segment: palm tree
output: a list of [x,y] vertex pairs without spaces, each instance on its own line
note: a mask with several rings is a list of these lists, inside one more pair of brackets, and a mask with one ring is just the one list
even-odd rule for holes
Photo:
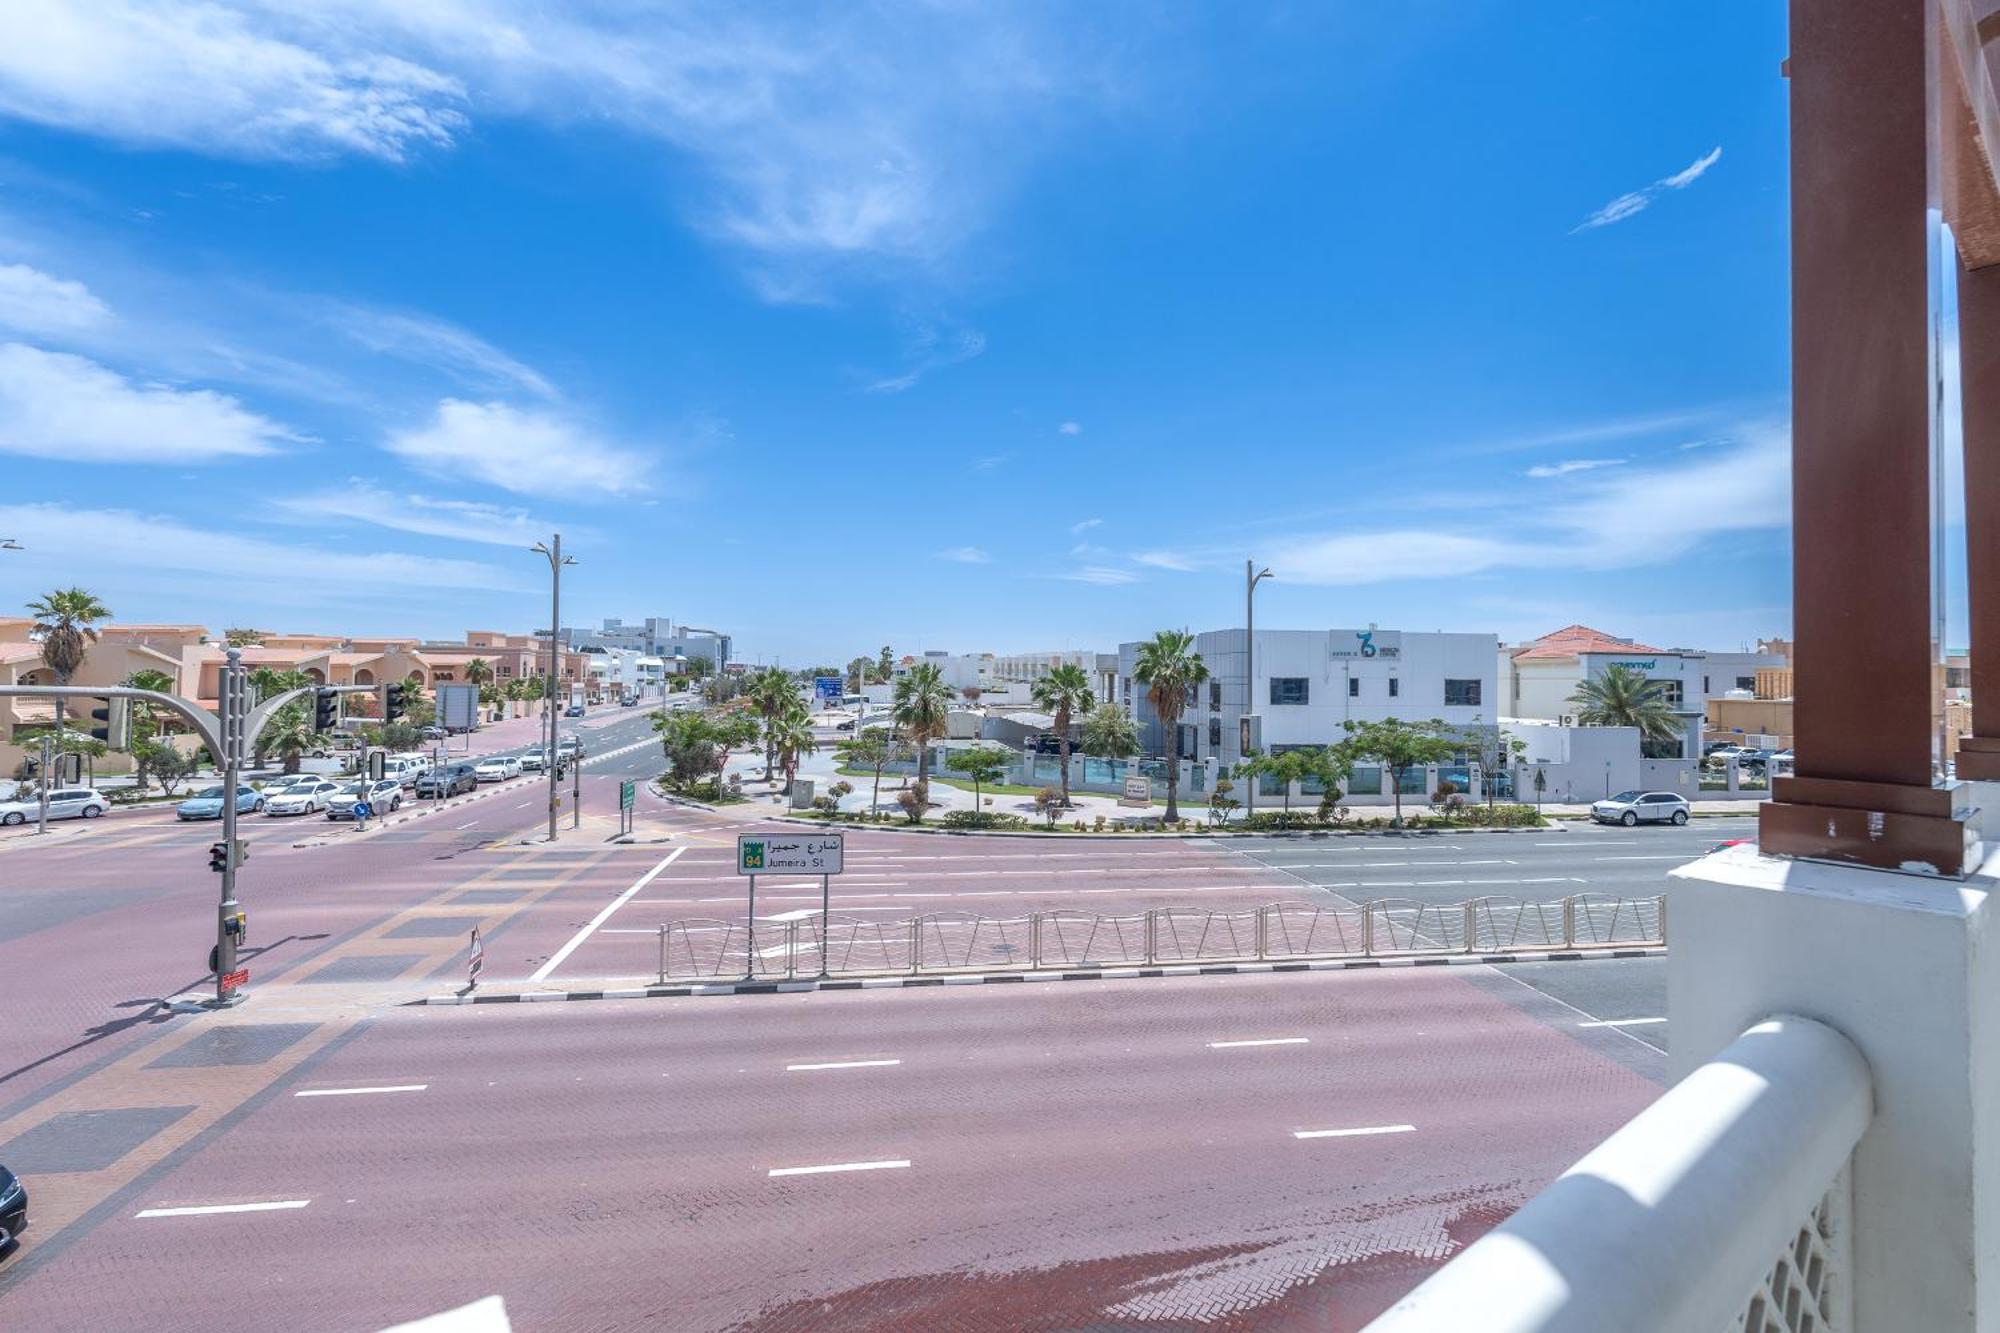
[[1177,800],[1179,748],[1178,721],[1196,689],[1208,679],[1209,672],[1199,653],[1193,651],[1194,635],[1186,630],[1163,630],[1139,647],[1134,677],[1149,688],[1147,697],[1167,734],[1167,805],[1165,819],[1171,824],[1179,819]]
[[765,781],[771,781],[776,764],[777,744],[772,730],[776,721],[798,697],[796,685],[791,675],[778,666],[771,666],[760,671],[753,676],[747,691],[754,707],[763,720],[765,727],[766,760]]
[[[55,675],[58,686],[66,686],[74,672],[84,663],[89,644],[98,638],[95,622],[109,617],[113,613],[92,594],[80,588],[54,590],[46,596],[27,603],[27,608],[35,618],[34,630],[40,635],[42,661]],[[55,708],[55,736],[59,748],[64,730],[65,701],[58,697]]]
[[483,686],[494,680],[494,670],[491,664],[482,658],[475,657],[467,662],[464,669],[465,680],[469,683]]
[[[275,749],[282,759],[282,772],[288,775],[298,774],[302,755],[316,740],[311,717],[303,700],[296,700],[278,709],[267,722],[256,743],[260,755],[266,749]],[[384,729],[385,734],[394,727],[404,725],[400,722]]]
[[[259,701],[267,700],[288,690],[305,687],[313,683],[310,677],[297,670],[280,671],[269,667],[258,667],[249,672],[249,679],[256,691]],[[253,738],[253,767],[262,768],[268,751],[278,747],[279,739],[296,703],[279,710],[269,718],[260,734]],[[295,761],[287,772],[297,772]],[[299,707],[300,716],[304,716],[304,709]],[[310,725],[307,732],[310,745]]]
[[785,775],[784,793],[791,793],[800,759],[817,751],[817,745],[813,735],[811,714],[794,694],[786,707],[766,728],[766,742],[774,746]]
[[1070,728],[1075,717],[1088,711],[1096,700],[1089,676],[1079,664],[1065,663],[1055,667],[1031,686],[1031,696],[1036,706],[1050,713],[1059,740],[1062,806],[1067,809],[1071,804],[1069,761],[1070,757]]
[[891,715],[904,736],[917,748],[917,782],[922,794],[928,795],[929,743],[947,736],[952,689],[942,679],[940,668],[934,663],[918,663],[895,682]]
[[1082,732],[1083,750],[1087,755],[1109,759],[1123,758],[1138,752],[1139,744],[1136,724],[1128,712],[1116,702],[1107,700],[1094,707],[1084,718]]
[[1675,742],[1685,734],[1682,724],[1666,697],[1664,684],[1648,680],[1640,671],[1617,665],[1608,667],[1601,676],[1581,682],[1567,700],[1576,707],[1580,725],[1633,727],[1639,731],[1642,744],[1660,745]]

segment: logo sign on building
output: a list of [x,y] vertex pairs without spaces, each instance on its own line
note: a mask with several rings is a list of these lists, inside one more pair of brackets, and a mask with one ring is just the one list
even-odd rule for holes
[[1370,629],[1355,631],[1331,631],[1328,653],[1332,658],[1399,658],[1401,632]]
[[739,835],[737,872],[746,875],[773,874],[833,875],[842,873],[843,834],[815,834],[803,836]]
[[843,696],[843,679],[837,676],[815,676],[814,681],[815,698],[824,701],[835,701]]
[[1657,659],[1631,660],[1620,660],[1609,662],[1607,666],[1639,671],[1650,671],[1657,668]]

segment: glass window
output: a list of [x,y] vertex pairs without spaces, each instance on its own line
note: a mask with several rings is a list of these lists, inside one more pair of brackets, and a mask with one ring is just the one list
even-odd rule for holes
[[1388,680],[1388,694],[1390,698],[1395,698],[1399,697],[1400,689],[1400,679],[1392,676]]
[[1220,718],[1211,718],[1208,723],[1209,743],[1212,751],[1219,750],[1222,744],[1222,726]]
[[[1745,690],[1755,690],[1755,676],[1737,676],[1735,682],[1735,688]],[[1948,675],[1961,669],[1948,669]],[[1950,681],[1954,684],[1964,683],[1959,681]]]
[[1426,770],[1420,766],[1413,766],[1402,773],[1397,789],[1404,795],[1426,795]]
[[1285,678],[1273,677],[1270,681],[1270,702],[1274,705],[1306,705],[1309,701],[1309,680],[1302,677]]
[[1683,691],[1682,682],[1678,679],[1649,680],[1650,685],[1656,686],[1661,697],[1670,707],[1679,708],[1683,701]]
[[1222,707],[1222,688],[1220,680],[1211,680],[1210,685],[1209,696],[1209,707],[1211,711],[1219,711]]
[[1481,702],[1481,681],[1477,679],[1449,679],[1445,680],[1444,703],[1448,706],[1479,706]]
[[1360,695],[1360,690],[1361,682],[1359,678],[1350,676],[1347,681],[1347,690],[1349,698],[1358,698]]
[[1378,766],[1358,766],[1353,769],[1346,786],[1348,793],[1355,795],[1379,795],[1383,792],[1382,769]]

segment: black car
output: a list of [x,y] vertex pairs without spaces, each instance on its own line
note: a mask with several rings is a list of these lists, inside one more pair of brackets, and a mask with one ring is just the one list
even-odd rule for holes
[[414,791],[417,796],[451,796],[475,790],[478,784],[474,766],[468,763],[451,763],[424,773],[416,779]]
[[0,1166],[0,1260],[4,1260],[19,1247],[18,1237],[25,1231],[27,1223],[27,1194],[24,1186],[16,1176],[4,1166]]

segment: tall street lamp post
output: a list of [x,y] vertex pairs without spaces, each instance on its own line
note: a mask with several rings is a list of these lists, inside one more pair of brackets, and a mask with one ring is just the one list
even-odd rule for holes
[[560,795],[558,773],[558,716],[556,708],[556,694],[559,664],[560,590],[561,568],[577,563],[562,554],[560,533],[554,535],[551,544],[539,543],[530,549],[547,557],[552,575],[552,605],[549,638],[549,666],[545,696],[547,751],[546,771],[548,776],[547,835],[550,842],[557,840],[557,826]]
[[[1239,742],[1244,737],[1254,704],[1254,596],[1257,586],[1262,580],[1273,577],[1271,569],[1256,570],[1254,560],[1246,560],[1246,626],[1245,659],[1246,692],[1242,716],[1244,723],[1239,726]],[[1254,813],[1256,779],[1253,775],[1245,780],[1245,818]],[[1239,759],[1248,758],[1240,754]]]

